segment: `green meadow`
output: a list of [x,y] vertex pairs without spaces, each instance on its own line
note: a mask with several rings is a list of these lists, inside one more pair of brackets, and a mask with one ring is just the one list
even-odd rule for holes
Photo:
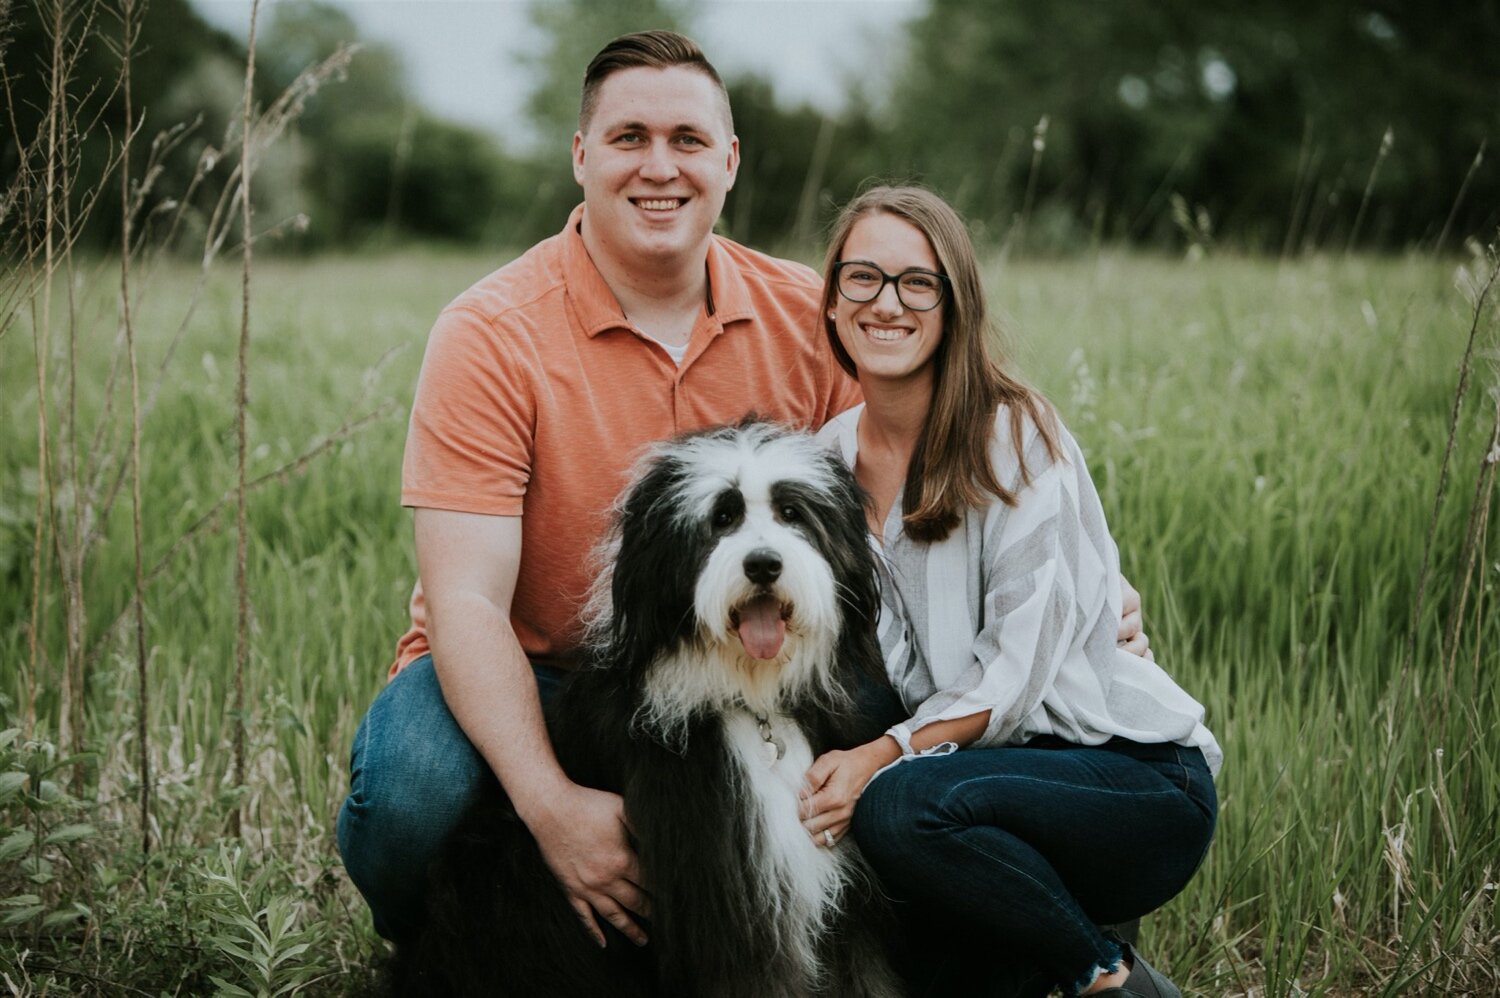
[[[1437,503],[1474,309],[1463,288],[1490,273],[1485,258],[1175,258],[1107,252],[1059,260],[991,261],[987,275],[1008,352],[1057,407],[1085,449],[1159,661],[1202,701],[1225,751],[1217,841],[1189,890],[1143,924],[1142,949],[1193,993],[1267,995],[1500,993],[1496,881],[1500,879],[1500,528],[1491,439],[1500,389],[1500,324],[1492,297],[1483,307]],[[128,374],[117,348],[118,263],[83,259],[55,278],[43,362],[38,362],[40,307],[25,307],[0,341],[0,908],[0,984],[14,994],[355,993],[385,950],[336,858],[333,819],[347,784],[347,747],[365,707],[383,682],[415,574],[409,516],[397,500],[406,411],[430,322],[442,304],[505,257],[416,250],[381,255],[258,259],[253,270],[246,421],[248,642],[242,711],[236,711],[235,421],[240,275],[169,262],[131,279],[143,290],[134,312],[142,401],[140,456],[152,845],[142,854]],[[38,371],[46,369],[47,479],[38,476]],[[245,731],[245,780],[234,776],[234,737]]]

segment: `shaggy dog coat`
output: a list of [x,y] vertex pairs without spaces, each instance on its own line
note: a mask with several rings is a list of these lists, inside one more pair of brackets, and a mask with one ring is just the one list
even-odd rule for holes
[[876,558],[867,538],[862,494],[844,465],[807,438],[760,422],[676,437],[647,455],[620,501],[593,600],[586,661],[546,714],[557,759],[575,783],[621,794],[653,907],[648,945],[638,948],[602,921],[609,945],[600,949],[589,937],[497,783],[489,787],[453,836],[433,875],[427,932],[398,954],[396,989],[405,994],[596,996],[886,996],[901,991],[884,955],[890,914],[853,842],[819,846],[800,825],[797,795],[816,756],[879,734],[860,730],[852,708],[861,673],[884,682],[875,628],[879,604]]

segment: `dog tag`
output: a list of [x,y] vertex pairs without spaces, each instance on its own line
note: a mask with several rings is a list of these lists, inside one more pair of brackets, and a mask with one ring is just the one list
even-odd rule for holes
[[758,727],[758,732],[763,739],[767,765],[773,766],[785,755],[785,743],[775,735],[770,725],[768,717],[756,713],[755,717]]

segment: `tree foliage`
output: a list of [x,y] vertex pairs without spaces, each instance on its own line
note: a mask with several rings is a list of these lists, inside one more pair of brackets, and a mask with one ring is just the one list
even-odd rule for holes
[[327,3],[277,4],[260,49],[262,70],[278,88],[287,86],[305,67],[330,56],[340,45],[359,44],[344,81],[318,91],[300,120],[297,133],[309,153],[301,180],[311,219],[307,237],[313,245],[358,243],[371,238],[387,239],[403,236],[470,242],[484,238],[500,207],[503,186],[511,170],[493,139],[478,130],[437,118],[414,101],[398,54],[388,46],[359,41],[357,26],[346,12]]
[[[1252,7],[1215,0],[931,0],[905,30],[905,48],[889,99],[853,97],[835,113],[777,102],[770,79],[748,75],[728,79],[743,160],[721,227],[741,240],[766,246],[816,242],[820,222],[870,178],[923,179],[956,201],[983,239],[1024,239],[1027,247],[1065,249],[1096,239],[1200,245],[1216,241],[1265,250],[1420,245],[1455,249],[1466,235],[1488,236],[1500,222],[1500,167],[1477,154],[1500,141],[1500,89],[1492,55],[1500,46],[1500,0],[1475,0],[1434,11],[1415,0],[1270,0]],[[523,245],[554,232],[579,197],[567,156],[585,66],[606,40],[628,31],[662,26],[692,33],[711,8],[694,0],[533,0],[526,59],[537,81],[526,102],[534,142],[511,142],[436,117],[413,100],[399,56],[386,45],[362,44],[343,80],[312,97],[291,144],[261,170],[262,216],[304,211],[311,219],[300,245],[321,246],[407,236]],[[239,43],[202,23],[187,0],[149,0],[133,85],[147,136],[179,120],[200,123],[162,168],[187,177],[205,145],[223,144],[239,98]],[[359,36],[351,16],[328,3],[273,4],[259,49],[258,101],[269,102],[307,66]],[[17,151],[39,126],[48,83],[39,60],[50,48],[48,21],[60,0],[11,0],[2,58],[19,139],[0,145],[0,182],[15,174]],[[79,66],[102,127],[79,152],[99,171],[121,123],[110,25],[97,25]],[[106,211],[94,239],[113,240]]]
[[[984,222],[1007,227],[1021,212],[1028,184],[1078,225],[1122,239],[1164,234],[1172,226],[1167,195],[1176,193],[1245,243],[1273,248],[1290,236],[1321,245],[1348,232],[1387,128],[1389,160],[1376,178],[1366,236],[1385,244],[1434,238],[1481,143],[1500,137],[1500,94],[1492,56],[1500,42],[1500,4],[1487,0],[1445,7],[1441,15],[1415,0],[1313,4],[1276,0],[1254,5],[1146,0],[933,0],[912,27],[907,65],[891,112],[890,155],[898,167],[927,177]],[[1483,233],[1500,221],[1500,174],[1491,168],[1469,193],[1462,228]],[[1034,156],[1034,130],[1044,115],[1048,120],[1043,151]]]
[[581,87],[585,70],[594,55],[611,39],[626,33],[651,29],[687,31],[692,14],[692,0],[612,0],[606,4],[584,0],[553,0],[531,4],[528,15],[541,43],[538,52],[524,58],[538,81],[527,100],[527,110],[543,149],[566,149],[577,124]]

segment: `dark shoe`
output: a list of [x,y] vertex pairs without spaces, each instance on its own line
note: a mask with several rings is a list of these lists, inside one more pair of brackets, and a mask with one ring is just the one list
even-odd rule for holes
[[1170,979],[1150,965],[1129,944],[1121,943],[1123,955],[1131,962],[1131,971],[1123,985],[1095,992],[1089,998],[1182,998],[1181,992]]

